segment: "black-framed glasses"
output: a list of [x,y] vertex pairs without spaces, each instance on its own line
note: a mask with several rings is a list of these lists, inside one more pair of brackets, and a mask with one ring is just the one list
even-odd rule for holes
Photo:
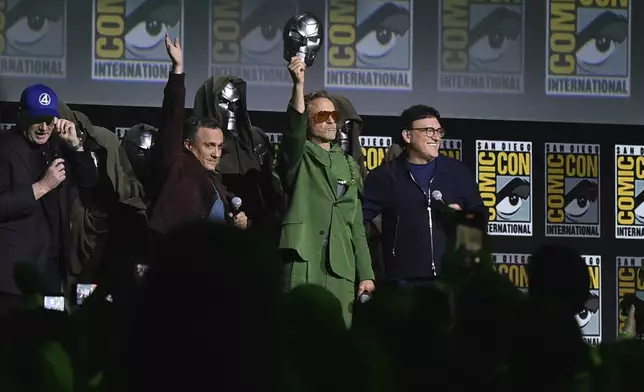
[[445,131],[442,127],[437,129],[430,127],[426,127],[424,128],[410,128],[409,131],[415,131],[413,130],[424,132],[427,137],[431,137],[435,135],[437,131],[440,137],[444,137],[445,135]]

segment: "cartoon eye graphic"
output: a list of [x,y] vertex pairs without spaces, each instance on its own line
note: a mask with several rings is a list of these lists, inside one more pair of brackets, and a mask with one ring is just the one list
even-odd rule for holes
[[130,53],[136,56],[136,52],[132,53],[132,49],[135,51],[145,51],[154,49],[163,41],[169,26],[176,26],[179,22],[179,18],[181,11],[181,4],[176,0],[169,0],[153,1],[147,0],[126,17],[125,23],[126,39]]
[[589,294],[589,298],[584,305],[584,309],[575,316],[575,318],[580,328],[584,328],[587,324],[588,325],[592,318],[597,312],[599,308],[599,297],[593,294]]
[[398,39],[402,37],[409,31],[410,25],[410,15],[407,9],[400,7],[393,3],[386,3],[378,9],[357,26],[357,40],[356,49],[361,56],[361,60],[365,61],[374,60],[385,56],[396,46]]
[[530,183],[526,180],[522,178],[514,178],[501,189],[497,194],[497,201],[496,210],[500,220],[508,220],[521,209],[523,203],[527,200],[530,195]]
[[282,38],[284,22],[286,16],[292,10],[292,6],[289,1],[265,1],[262,5],[254,10],[249,16],[245,18],[242,25],[241,38],[241,44],[247,52],[253,55],[260,55],[270,53],[283,44]]
[[61,20],[63,10],[59,5],[52,1],[23,1],[17,3],[6,15],[6,35],[9,46],[20,53],[22,47],[28,47],[36,44],[49,33],[51,23],[58,22]]
[[478,23],[469,31],[469,39],[470,45],[469,52],[471,59],[480,65],[499,60],[508,49],[515,43],[521,32],[522,19],[520,14],[505,7],[496,8],[496,9]]
[[577,221],[581,217],[588,211],[592,203],[596,203],[598,192],[598,184],[587,179],[584,179],[574,186],[565,196],[564,201],[565,205],[564,210],[567,218],[573,221]]
[[640,223],[644,224],[644,191],[641,191],[635,198],[635,205],[636,207],[634,211],[635,217],[636,220]]
[[628,21],[625,17],[610,11],[605,11],[588,24],[578,35],[577,42],[576,54],[578,65],[581,69],[592,72],[592,68],[600,66],[608,60],[615,50],[618,44],[624,43],[628,36]]

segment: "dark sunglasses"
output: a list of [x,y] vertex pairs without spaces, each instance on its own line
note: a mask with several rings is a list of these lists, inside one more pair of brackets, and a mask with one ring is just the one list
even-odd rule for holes
[[52,116],[48,116],[30,117],[25,116],[21,118],[22,122],[22,126],[23,125],[28,127],[35,124],[40,124],[44,123],[49,126],[53,125],[56,118]]
[[338,122],[339,118],[339,113],[336,111],[321,111],[319,112],[311,115],[312,120],[317,124],[322,123],[327,121],[330,116],[335,122]]

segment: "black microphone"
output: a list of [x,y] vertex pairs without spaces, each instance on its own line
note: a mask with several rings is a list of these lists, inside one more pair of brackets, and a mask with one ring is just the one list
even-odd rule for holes
[[233,216],[237,215],[238,213],[242,211],[240,209],[242,205],[242,199],[238,197],[234,197],[231,201],[232,206],[233,210]]

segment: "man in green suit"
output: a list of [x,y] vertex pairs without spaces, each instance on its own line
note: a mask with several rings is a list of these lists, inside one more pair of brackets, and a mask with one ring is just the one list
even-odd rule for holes
[[288,126],[283,135],[278,158],[277,170],[288,198],[288,211],[282,225],[280,248],[284,253],[284,275],[286,288],[290,289],[305,283],[323,286],[337,297],[341,305],[345,322],[350,326],[354,299],[358,296],[372,292],[374,288],[374,276],[362,218],[360,195],[362,191],[362,177],[356,161],[335,143],[339,115],[325,91],[318,91],[304,96],[304,75],[306,66],[298,56],[291,58],[288,68],[293,80],[292,96],[287,110]]

